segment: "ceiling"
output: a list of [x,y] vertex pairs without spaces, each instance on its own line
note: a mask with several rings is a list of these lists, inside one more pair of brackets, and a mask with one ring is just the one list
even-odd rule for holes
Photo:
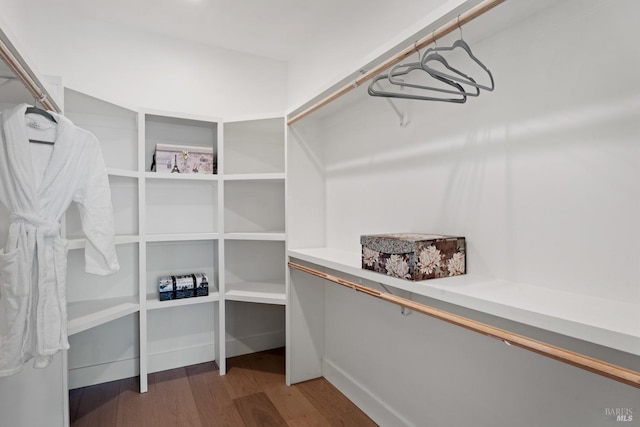
[[[322,0],[318,1],[304,0],[100,0],[46,0],[46,8],[55,7],[70,14],[171,36],[279,60],[287,61],[303,49],[305,43],[321,31],[331,27],[328,23],[341,16],[370,7],[371,2],[366,0]],[[32,2],[42,4],[42,0],[32,0]]]

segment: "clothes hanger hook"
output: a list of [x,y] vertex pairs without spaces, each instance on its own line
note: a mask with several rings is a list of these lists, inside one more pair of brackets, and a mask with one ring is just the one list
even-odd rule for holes
[[457,22],[460,33],[460,39],[463,40],[463,36],[461,27],[460,22],[460,13],[457,18]]

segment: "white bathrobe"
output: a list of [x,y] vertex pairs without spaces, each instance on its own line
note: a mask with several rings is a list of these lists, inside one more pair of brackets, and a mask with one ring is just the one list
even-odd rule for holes
[[[119,269],[114,243],[113,214],[108,179],[98,140],[90,133],[77,127],[68,119],[53,112],[57,124],[35,114],[25,115],[26,103],[1,111],[0,152],[0,201],[10,213],[9,234],[5,249],[0,249],[0,376],[12,375],[20,370],[25,362],[34,357],[34,367],[46,367],[57,350],[69,348],[66,329],[67,313],[65,288],[67,241],[60,237],[60,220],[72,201],[78,202],[83,229],[87,238],[85,250],[85,272],[101,275],[113,273]],[[55,140],[55,145],[29,143],[29,139]]]

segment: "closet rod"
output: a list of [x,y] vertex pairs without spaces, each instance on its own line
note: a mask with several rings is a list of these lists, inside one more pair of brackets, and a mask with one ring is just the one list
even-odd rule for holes
[[428,35],[418,40],[414,43],[373,68],[365,72],[350,83],[342,87],[301,112],[288,119],[287,124],[291,125],[302,118],[326,105],[389,68],[397,64],[417,51],[431,44],[477,17],[485,13],[506,0],[485,0],[482,2],[443,25]]
[[293,268],[386,301],[465,328],[501,340],[507,344],[517,346],[591,372],[598,374],[640,389],[640,373],[626,368],[615,365],[578,353],[558,347],[498,328],[439,309],[428,306],[414,301],[384,292],[344,279],[337,277],[303,265],[289,261],[288,265]]
[[1,39],[0,42],[0,56],[22,82],[34,98],[44,107],[48,110],[59,112],[62,112],[53,102],[48,99],[45,91],[33,79],[20,63],[7,46]]

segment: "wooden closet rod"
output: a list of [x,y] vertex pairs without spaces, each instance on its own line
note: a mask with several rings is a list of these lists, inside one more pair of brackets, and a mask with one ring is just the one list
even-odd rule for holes
[[289,261],[288,265],[293,268],[372,296],[392,303],[485,335],[496,338],[508,344],[520,347],[594,373],[598,374],[640,389],[640,372],[628,369],[558,347],[498,328],[439,309],[381,291],[347,280],[337,277],[303,265]]
[[20,63],[10,50],[5,43],[0,40],[0,56],[13,72],[22,82],[34,98],[44,107],[48,110],[59,112],[62,112],[53,102],[48,99],[44,90],[33,79]]
[[418,40],[414,43],[373,68],[365,72],[350,83],[342,87],[301,112],[288,119],[287,124],[291,125],[302,118],[326,105],[384,71],[400,62],[417,51],[433,43],[453,31],[493,8],[506,0],[485,0],[437,29],[428,35]]

